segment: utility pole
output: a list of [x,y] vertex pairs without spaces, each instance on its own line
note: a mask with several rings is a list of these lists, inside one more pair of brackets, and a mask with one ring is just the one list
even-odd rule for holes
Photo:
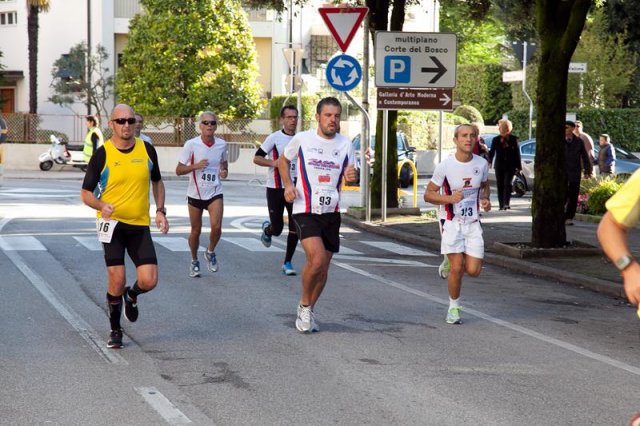
[[87,115],[91,115],[92,111],[91,104],[91,99],[92,95],[91,90],[92,75],[91,70],[91,47],[92,43],[91,38],[91,0],[87,0],[87,46],[86,67],[87,95]]

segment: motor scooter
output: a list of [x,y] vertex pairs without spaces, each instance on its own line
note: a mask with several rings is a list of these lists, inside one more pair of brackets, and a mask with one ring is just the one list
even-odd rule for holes
[[41,170],[46,171],[51,170],[54,164],[63,165],[70,165],[79,168],[83,171],[86,171],[88,163],[84,161],[83,149],[75,150],[70,150],[67,148],[67,144],[63,144],[54,134],[50,135],[51,145],[48,150],[39,156],[39,166]]

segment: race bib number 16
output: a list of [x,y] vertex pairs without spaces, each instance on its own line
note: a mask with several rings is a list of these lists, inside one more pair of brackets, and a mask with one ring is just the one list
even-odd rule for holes
[[96,223],[97,228],[98,240],[103,243],[109,243],[111,242],[114,230],[118,222],[117,220],[105,220],[101,218],[97,218]]

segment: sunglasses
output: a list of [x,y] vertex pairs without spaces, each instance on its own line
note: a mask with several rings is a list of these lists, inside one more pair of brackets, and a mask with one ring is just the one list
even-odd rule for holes
[[206,126],[211,125],[217,125],[217,121],[215,120],[209,120],[211,121],[206,120],[202,120],[201,123],[201,124]]
[[119,125],[123,125],[126,123],[130,125],[132,125],[136,123],[136,119],[134,118],[119,118],[115,119],[112,119],[111,121],[116,123]]

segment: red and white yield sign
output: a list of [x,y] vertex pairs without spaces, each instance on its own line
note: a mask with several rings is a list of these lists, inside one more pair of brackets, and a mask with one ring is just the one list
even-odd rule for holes
[[319,12],[332,35],[343,52],[346,52],[361,23],[368,12],[368,7],[321,7]]

